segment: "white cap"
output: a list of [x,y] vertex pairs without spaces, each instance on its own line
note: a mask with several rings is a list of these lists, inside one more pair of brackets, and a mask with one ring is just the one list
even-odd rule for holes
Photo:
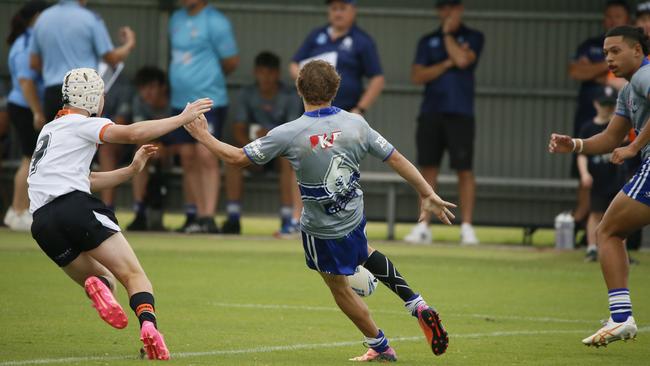
[[98,113],[101,97],[104,92],[104,83],[102,79],[94,69],[88,68],[77,68],[69,71],[65,76],[63,81],[62,90],[63,103],[78,108],[83,109],[94,115]]

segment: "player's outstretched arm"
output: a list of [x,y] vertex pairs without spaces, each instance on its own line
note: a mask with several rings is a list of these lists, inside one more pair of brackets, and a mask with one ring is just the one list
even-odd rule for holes
[[202,144],[211,152],[226,163],[239,167],[245,167],[251,164],[251,162],[244,152],[244,150],[218,140],[211,135],[208,130],[207,121],[203,115],[201,115],[191,123],[184,126],[184,127],[198,142]]
[[582,139],[572,138],[569,136],[552,133],[547,150],[551,153],[570,153],[574,152],[588,155],[603,154],[611,152],[621,144],[631,127],[630,119],[617,115],[615,115],[604,131],[588,139]]
[[419,220],[422,221],[427,213],[432,213],[442,222],[451,226],[451,222],[455,217],[448,208],[456,208],[455,204],[443,200],[439,197],[413,164],[400,153],[396,149],[386,161],[390,167],[407,181],[418,193],[422,201],[421,206],[421,212]]
[[611,158],[611,162],[615,164],[622,164],[626,160],[635,157],[639,152],[642,149],[650,142],[650,128],[648,128],[649,121],[647,121],[639,134],[634,140],[633,142],[626,146],[617,148],[614,150]]
[[132,144],[143,144],[168,133],[186,124],[191,122],[204,113],[208,112],[212,106],[212,100],[204,98],[188,104],[183,111],[179,115],[163,119],[146,121],[136,123],[129,125],[112,125],[106,129],[103,135],[103,141],[111,143]]
[[131,164],[127,167],[107,172],[91,172],[89,179],[91,191],[100,191],[108,188],[112,188],[132,178],[144,169],[149,158],[153,156],[157,153],[158,148],[153,145],[143,145],[136,153]]

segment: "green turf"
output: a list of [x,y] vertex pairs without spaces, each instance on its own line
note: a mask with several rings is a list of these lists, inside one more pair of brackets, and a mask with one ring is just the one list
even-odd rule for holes
[[[425,344],[415,320],[404,312],[400,301],[383,286],[367,300],[377,322],[392,341],[403,365],[648,365],[650,356],[650,305],[650,253],[635,254],[641,263],[631,269],[631,284],[635,315],[641,329],[637,342],[618,342],[605,349],[591,349],[580,345],[580,339],[599,328],[598,320],[607,316],[606,293],[598,265],[583,263],[581,252],[556,252],[552,249],[481,246],[477,248],[465,248],[454,245],[413,246],[375,241],[374,245],[391,257],[413,286],[439,309],[451,336],[450,348],[443,357],[434,357]],[[171,365],[349,365],[347,358],[363,353],[360,334],[337,309],[319,277],[305,267],[301,244],[294,240],[127,233],[128,237],[155,287],[159,321],[174,358]],[[29,235],[0,230],[0,365],[17,365],[11,361],[41,360],[39,364],[90,365],[143,365],[135,357],[139,345],[136,320],[129,310],[130,324],[125,330],[115,330],[101,322],[80,289],[43,255]],[[274,227],[275,221],[261,220],[256,229]],[[121,287],[117,293],[123,305],[129,304]]]

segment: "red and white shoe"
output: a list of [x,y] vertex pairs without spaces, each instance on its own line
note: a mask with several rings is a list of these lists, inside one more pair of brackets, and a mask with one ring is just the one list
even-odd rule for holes
[[363,355],[356,357],[350,359],[350,361],[363,362],[397,362],[397,357],[395,352],[392,347],[388,347],[386,351],[379,353],[371,348],[369,348],[367,352]]
[[170,354],[168,349],[164,341],[163,335],[158,331],[152,322],[144,321],[142,325],[140,338],[144,345],[144,350],[149,360],[169,360]]
[[95,276],[92,276],[86,279],[84,287],[88,297],[92,300],[92,305],[97,311],[101,319],[115,328],[122,329],[128,325],[128,319],[120,304],[118,303],[109,287],[106,286],[100,279]]

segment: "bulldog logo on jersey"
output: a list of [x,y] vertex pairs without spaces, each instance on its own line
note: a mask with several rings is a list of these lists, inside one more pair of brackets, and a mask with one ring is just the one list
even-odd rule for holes
[[328,134],[326,133],[315,135],[310,136],[310,141],[312,149],[313,149],[319,146],[323,149],[325,149],[333,147],[336,140],[342,133],[341,131],[335,131]]

